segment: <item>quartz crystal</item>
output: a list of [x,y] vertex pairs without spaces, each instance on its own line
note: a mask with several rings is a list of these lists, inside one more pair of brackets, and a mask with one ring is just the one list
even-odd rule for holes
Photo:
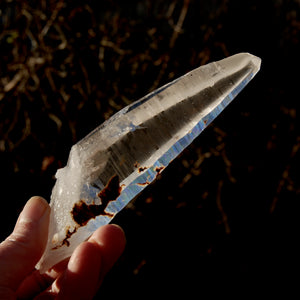
[[161,173],[166,166],[175,158],[205,129],[248,83],[258,71],[260,67],[260,59],[248,53],[241,53],[225,59],[202,66],[167,84],[121,110],[72,147],[66,167],[58,170],[56,176],[57,180],[52,192],[50,205],[51,211],[48,240],[45,251],[37,266],[40,272],[44,272],[57,263],[70,256],[78,244],[85,240],[99,227],[110,222],[114,215],[122,209]]

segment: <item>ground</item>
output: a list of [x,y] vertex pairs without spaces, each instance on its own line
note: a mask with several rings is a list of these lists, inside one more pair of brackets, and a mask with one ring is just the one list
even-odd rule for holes
[[291,276],[293,271],[299,269],[298,222],[300,184],[299,180],[300,132],[297,119],[299,111],[298,86],[300,22],[300,2],[296,0],[236,1],[217,0],[143,1],[98,1],[94,0],[58,1],[43,0],[37,1],[3,0],[0,5],[0,147],[1,181],[1,240],[12,230],[18,214],[30,195],[40,195],[49,200],[56,169],[65,165],[71,145],[75,143],[121,108],[167,82],[203,64],[240,52],[249,52],[262,58],[262,69],[257,76],[211,126],[176,160],[161,175],[155,184],[147,188],[135,202],[113,220],[124,228],[128,241],[125,253],[105,281],[99,293],[105,296],[141,297],[151,294],[177,295],[181,292],[202,297],[207,292],[231,295],[241,290],[241,298],[263,287],[266,293],[294,289],[299,278]]

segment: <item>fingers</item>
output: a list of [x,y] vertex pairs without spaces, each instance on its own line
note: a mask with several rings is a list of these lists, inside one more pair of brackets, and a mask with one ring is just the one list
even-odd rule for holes
[[[53,282],[52,287],[40,295],[42,299],[46,298],[65,299],[92,299],[95,294],[98,287],[104,276],[116,261],[123,251],[125,246],[125,236],[123,230],[119,227],[115,225],[107,225],[100,228],[91,236],[89,240],[79,245],[73,253],[65,271],[60,274],[57,279]],[[50,208],[47,202],[41,197],[33,197],[28,201],[19,217],[13,232],[5,241],[0,244],[0,299],[7,299],[11,297],[22,281],[23,291],[32,292],[32,282],[30,283],[31,289],[27,289],[29,281],[23,282],[27,275],[31,273],[44,250],[47,240]],[[30,279],[34,281],[36,286],[35,291],[41,290],[41,286],[47,286],[52,276],[49,276],[48,281],[44,277],[42,282],[40,277],[34,277],[35,273],[32,273]]]
[[72,255],[69,262],[68,267],[62,276],[61,276],[53,283],[52,288],[52,293],[58,294],[58,299],[91,299],[95,295],[98,279],[100,275],[102,260],[101,254],[95,245],[88,242],[85,242],[78,246]]
[[0,273],[1,271],[0,285],[15,290],[23,280],[33,269],[35,265],[41,256],[45,247],[47,239],[48,226],[50,210],[48,203],[42,197],[32,197],[26,204],[18,219],[13,232],[5,241],[0,244]]
[[67,268],[63,275],[58,278],[53,284],[51,293],[57,294],[59,299],[92,299],[96,292],[99,285],[99,282],[116,261],[124,250],[125,244],[125,236],[123,230],[119,227],[115,225],[107,225],[98,229],[91,237],[88,241],[83,243],[78,247],[76,249],[72,255]]
[[104,276],[111,268],[124,250],[126,244],[126,240],[124,232],[120,226],[112,224],[108,225],[99,228],[100,230],[95,231],[91,237],[89,238],[89,242],[97,245],[102,254],[103,259],[102,272]]

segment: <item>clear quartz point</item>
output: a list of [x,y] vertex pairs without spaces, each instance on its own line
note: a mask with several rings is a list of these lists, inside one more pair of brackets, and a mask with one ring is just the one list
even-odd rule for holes
[[48,240],[45,251],[37,267],[42,273],[60,261],[70,256],[78,244],[85,240],[99,227],[110,222],[114,215],[121,210],[149,184],[154,181],[158,174],[175,158],[205,129],[248,83],[259,70],[261,61],[259,58],[247,53],[242,53],[202,66],[167,84],[121,110],[72,147],[66,167],[58,170],[56,176],[57,180],[52,192],[50,205],[51,211]]

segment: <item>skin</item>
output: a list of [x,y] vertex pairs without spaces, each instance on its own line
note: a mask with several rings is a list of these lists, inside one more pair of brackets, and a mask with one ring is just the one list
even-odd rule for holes
[[40,274],[34,267],[40,258],[46,245],[50,210],[48,203],[42,197],[33,197],[26,204],[18,219],[12,234],[4,241],[0,245],[0,299],[92,299],[100,286],[106,273],[110,270],[123,251],[125,246],[125,236],[123,231],[118,225],[106,225],[98,229],[89,239],[78,246],[73,253],[70,259],[62,262],[58,264],[44,274]]

